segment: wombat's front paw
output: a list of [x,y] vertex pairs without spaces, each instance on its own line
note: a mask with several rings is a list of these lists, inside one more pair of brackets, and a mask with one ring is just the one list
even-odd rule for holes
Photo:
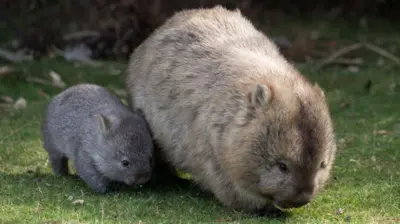
[[103,194],[107,193],[109,189],[108,190],[109,181],[104,177],[99,174],[92,174],[90,177],[87,172],[83,175],[81,175],[81,177],[85,182],[88,186],[90,188],[94,191],[98,193]]
[[97,193],[101,194],[105,194],[109,192],[109,188],[108,188],[107,184],[99,184],[95,186],[91,185],[88,184],[88,185],[91,189]]
[[284,217],[286,213],[286,212],[279,209],[272,205],[269,204],[263,207],[263,208],[256,212],[256,214],[261,216],[276,217]]

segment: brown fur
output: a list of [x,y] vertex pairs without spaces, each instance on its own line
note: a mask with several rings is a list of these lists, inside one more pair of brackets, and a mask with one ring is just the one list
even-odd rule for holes
[[[271,204],[289,208],[303,205],[313,198],[322,188],[327,180],[335,157],[336,147],[329,111],[323,91],[317,84],[313,85],[282,57],[277,48],[265,35],[258,31],[254,27],[238,10],[232,11],[219,6],[209,9],[196,9],[179,12],[170,18],[136,49],[132,55],[126,84],[131,106],[142,109],[160,147],[162,157],[172,166],[192,173],[195,182],[212,192],[224,204],[232,208],[250,211],[257,211]],[[281,162],[286,164],[288,171],[279,169]]]

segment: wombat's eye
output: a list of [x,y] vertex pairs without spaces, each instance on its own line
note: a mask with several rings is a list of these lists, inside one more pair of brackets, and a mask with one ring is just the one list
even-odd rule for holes
[[322,169],[326,167],[326,165],[324,161],[322,161],[320,165],[320,169],[321,167]]
[[122,160],[122,162],[121,162],[124,167],[128,167],[130,164],[130,162],[126,160]]
[[283,172],[288,172],[288,168],[287,168],[286,164],[282,163],[284,162],[280,162],[278,163],[279,169]]

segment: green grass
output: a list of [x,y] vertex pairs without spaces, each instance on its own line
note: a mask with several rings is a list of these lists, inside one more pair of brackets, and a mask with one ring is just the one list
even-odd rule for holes
[[[84,82],[96,83],[112,89],[123,88],[123,74],[127,63],[108,62],[98,68],[80,66],[54,59],[35,61],[12,66],[15,71],[0,78],[0,96],[10,96],[14,99],[22,97],[28,100],[27,108],[19,111],[0,111],[0,223],[186,223],[362,223],[400,223],[400,78],[397,69],[388,62],[380,67],[372,63],[365,64],[358,73],[350,73],[344,69],[334,68],[313,72],[307,67],[302,67],[301,71],[324,88],[328,98],[335,126],[339,148],[331,182],[323,192],[308,206],[291,211],[286,218],[273,218],[253,216],[228,210],[211,197],[206,197],[193,185],[172,183],[159,185],[153,184],[137,189],[126,189],[107,195],[94,194],[80,179],[55,177],[46,161],[46,154],[41,145],[39,128],[43,107],[51,96],[62,90],[56,88],[22,81],[29,76],[37,76],[49,79],[47,75],[51,69],[58,72],[68,85]],[[71,202],[77,199],[85,200],[83,205],[75,205]],[[369,79],[373,84],[367,92],[364,87]],[[118,75],[109,75],[116,69],[122,72]],[[343,214],[336,214],[338,209],[343,209]]]

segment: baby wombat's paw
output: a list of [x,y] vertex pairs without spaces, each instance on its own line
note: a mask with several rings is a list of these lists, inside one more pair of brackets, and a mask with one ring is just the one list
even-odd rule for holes
[[116,192],[121,191],[128,188],[130,189],[130,186],[127,187],[127,185],[121,182],[115,181],[111,181],[108,186],[107,193]]
[[90,175],[92,176],[86,175],[81,175],[81,177],[85,182],[88,186],[90,188],[97,193],[104,194],[108,192],[109,190],[108,185],[109,187],[109,181],[104,177],[99,174],[95,174],[97,175]]
[[89,185],[90,188],[97,193],[101,194],[105,194],[109,192],[109,190],[108,186],[103,184],[100,184],[96,186],[91,186]]

